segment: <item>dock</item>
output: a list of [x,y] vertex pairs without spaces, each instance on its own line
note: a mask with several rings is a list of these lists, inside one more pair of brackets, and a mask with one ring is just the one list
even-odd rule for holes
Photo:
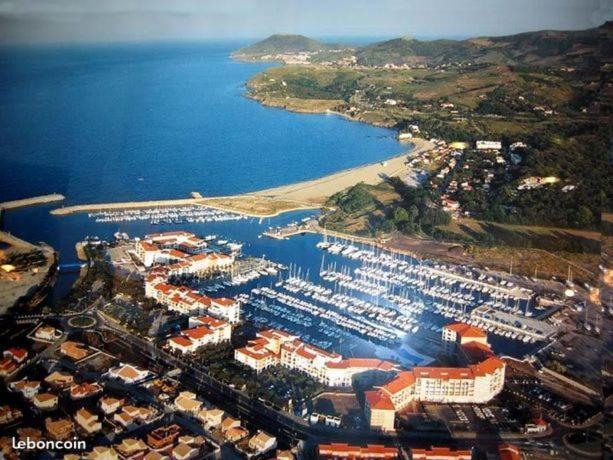
[[0,210],[10,210],[25,207],[38,205],[62,201],[65,199],[65,196],[61,194],[49,194],[45,195],[10,201],[0,202]]
[[312,219],[305,222],[295,222],[282,227],[272,227],[265,231],[262,235],[274,239],[283,240],[293,236],[309,233],[319,233],[317,219]]

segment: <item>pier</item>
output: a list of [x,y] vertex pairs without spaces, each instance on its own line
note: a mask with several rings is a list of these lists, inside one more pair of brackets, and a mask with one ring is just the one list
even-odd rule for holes
[[316,219],[312,219],[304,222],[294,222],[282,227],[272,227],[265,231],[263,235],[270,238],[281,240],[286,239],[290,237],[307,233],[319,233],[319,227]]
[[48,194],[50,195],[45,195],[10,201],[0,202],[0,210],[10,210],[24,207],[37,205],[44,204],[61,201],[65,200],[65,196],[58,194]]
[[200,199],[189,198],[185,199],[155,200],[150,201],[105,203],[95,204],[76,205],[58,208],[51,211],[51,215],[57,215],[62,216],[77,213],[107,211],[126,209],[141,209],[161,207],[186,206],[204,204],[204,200]]

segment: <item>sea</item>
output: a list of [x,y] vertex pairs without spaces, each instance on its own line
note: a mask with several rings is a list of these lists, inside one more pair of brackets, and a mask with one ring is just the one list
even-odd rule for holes
[[[18,46],[0,48],[0,202],[58,192],[66,196],[64,205],[118,201],[183,198],[195,191],[207,196],[238,194],[320,177],[337,171],[385,159],[406,151],[408,147],[397,142],[394,131],[351,121],[333,114],[299,114],[264,106],[246,97],[245,83],[254,75],[278,64],[236,62],[229,53],[247,43],[239,41],[208,41],[193,43],[163,43]],[[280,241],[259,237],[270,226],[283,225],[315,215],[315,211],[292,212],[273,218],[230,222],[151,225],[145,222],[97,223],[85,214],[53,216],[49,213],[58,203],[6,212],[1,220],[2,229],[28,241],[48,243],[58,251],[61,265],[78,263],[74,245],[89,235],[111,240],[115,232],[126,232],[133,237],[156,231],[186,229],[202,235],[214,233],[230,240],[244,242],[244,254],[266,258],[287,265],[299,263],[302,273],[311,273],[311,280],[318,282],[322,252],[315,247],[321,236],[307,235]],[[76,278],[74,273],[61,274],[52,298],[62,298]],[[414,364],[427,359],[408,347],[402,351]],[[363,353],[381,355],[381,346],[372,346]]]

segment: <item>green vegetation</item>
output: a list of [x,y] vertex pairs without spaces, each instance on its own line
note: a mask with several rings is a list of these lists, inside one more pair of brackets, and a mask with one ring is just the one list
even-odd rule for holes
[[359,64],[368,65],[384,65],[390,63],[398,65],[405,63],[417,63],[426,61],[426,59],[436,59],[436,61],[444,61],[447,59],[466,59],[476,57],[479,50],[483,48],[469,41],[441,40],[427,41],[423,41],[407,38],[396,38],[388,41],[377,43],[363,47],[356,52],[356,56]]
[[[461,41],[439,40],[428,42],[401,38],[358,48],[354,53],[358,66],[339,61],[337,65],[285,65],[256,75],[249,83],[250,95],[266,103],[294,110],[335,110],[357,120],[404,130],[410,125],[419,125],[422,137],[471,142],[481,139],[502,140],[505,163],[501,164],[479,152],[467,151],[461,162],[442,181],[433,180],[437,188],[427,191],[429,206],[416,204],[417,211],[404,203],[401,210],[368,198],[364,187],[348,192],[344,203],[334,196],[329,203],[338,210],[326,220],[334,228],[365,235],[372,235],[397,229],[404,233],[427,233],[444,239],[445,229],[437,229],[439,190],[444,190],[450,181],[471,183],[472,187],[460,189],[452,196],[470,216],[481,220],[516,225],[532,225],[568,228],[597,228],[602,210],[611,209],[612,191],[608,179],[613,171],[606,154],[610,142],[604,100],[601,94],[598,41],[599,33],[612,33],[611,22],[599,28],[572,32],[541,31],[505,37],[479,38]],[[559,183],[528,190],[518,190],[525,178],[555,176]],[[520,141],[528,145],[510,155],[508,145]],[[487,188],[481,185],[489,173],[494,174]],[[487,246],[494,241],[479,241]]]
[[407,38],[399,38],[366,46],[357,50],[356,55],[360,64],[369,65],[399,64],[421,62],[432,64],[442,64],[450,62],[489,62],[509,64],[540,65],[550,65],[558,63],[563,60],[571,65],[583,65],[588,58],[591,64],[595,64],[599,39],[599,29],[591,29],[583,31],[544,31],[524,33],[510,36],[478,38],[458,41],[454,40],[445,40],[423,41]]
[[289,53],[312,52],[323,50],[329,50],[339,48],[338,46],[324,43],[311,39],[302,35],[282,34],[275,34],[261,41],[235,51],[233,55],[238,57],[253,58],[266,55]]
[[334,210],[323,217],[322,224],[331,230],[348,231],[366,236],[377,236],[395,231],[405,234],[430,234],[438,226],[450,223],[450,217],[434,202],[432,193],[422,188],[415,188],[407,186],[403,181],[396,177],[391,177],[387,183],[376,186],[371,186],[360,183],[331,197],[326,205]]

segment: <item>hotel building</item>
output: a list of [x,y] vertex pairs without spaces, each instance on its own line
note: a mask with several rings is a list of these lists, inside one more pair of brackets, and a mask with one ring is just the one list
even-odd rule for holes
[[217,253],[204,253],[207,243],[189,232],[181,231],[175,231],[148,235],[142,240],[136,243],[134,252],[145,267],[150,269],[145,279],[145,296],[156,300],[172,311],[191,316],[208,313],[224,319],[232,323],[238,322],[240,317],[240,305],[235,299],[225,298],[214,298],[200,295],[186,287],[173,285],[168,281],[172,276],[195,275],[224,270],[230,268],[234,262],[233,256]]
[[320,382],[328,386],[342,387],[351,386],[354,378],[370,379],[375,380],[383,374],[396,370],[396,366],[390,362],[377,359],[344,359],[341,355],[329,352],[301,341],[298,337],[279,330],[270,329],[259,332],[256,338],[245,347],[235,350],[235,359],[245,365],[259,372],[271,366],[280,365],[304,372]]
[[182,353],[192,353],[196,351],[201,347],[211,344],[215,344],[230,341],[231,337],[231,326],[228,322],[208,316],[203,316],[199,317],[190,317],[189,322],[190,328],[181,331],[179,335],[170,338],[167,343],[170,349],[174,351],[179,351]]
[[465,324],[457,323],[443,327],[443,339],[446,351],[457,354],[459,361],[470,363],[463,367],[416,367],[409,371],[400,372],[387,384],[365,393],[365,412],[372,428],[384,430],[394,430],[395,413],[405,408],[414,401],[422,401],[446,403],[484,403],[489,401],[502,390],[504,383],[505,365],[503,361],[495,357],[488,344],[486,334],[481,330]]

